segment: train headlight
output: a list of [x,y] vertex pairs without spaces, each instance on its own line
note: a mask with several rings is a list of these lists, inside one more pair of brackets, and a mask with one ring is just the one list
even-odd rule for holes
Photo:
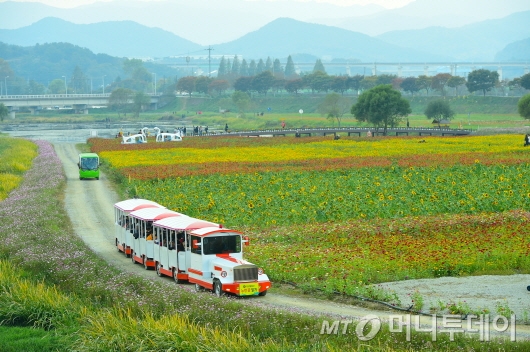
[[264,274],[264,272],[262,268],[259,268],[258,271],[259,276],[260,275]]
[[221,277],[225,278],[227,276],[227,272],[226,271],[222,271],[221,273]]

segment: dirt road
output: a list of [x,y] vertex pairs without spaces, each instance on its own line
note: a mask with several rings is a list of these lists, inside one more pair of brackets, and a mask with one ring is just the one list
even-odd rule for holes
[[[154,271],[145,271],[141,265],[134,265],[122,253],[118,252],[114,244],[114,229],[113,204],[120,200],[103,173],[99,180],[86,180],[80,181],[78,176],[77,159],[78,152],[73,143],[54,143],[55,149],[64,166],[67,180],[65,199],[66,210],[74,226],[76,234],[86,242],[92,249],[109,263],[123,271],[130,272],[149,279],[156,277]],[[427,306],[436,304],[436,300],[440,299],[446,302],[466,301],[471,307],[493,307],[490,315],[496,315],[494,302],[503,302],[515,311],[519,319],[530,310],[530,293],[526,291],[526,286],[530,284],[530,275],[516,275],[514,276],[488,276],[464,278],[446,278],[427,280],[413,280],[383,284],[388,288],[396,291],[401,298],[404,305],[410,302],[409,294],[417,289],[424,298]],[[328,314],[335,314],[346,319],[358,319],[369,314],[375,314],[385,321],[388,316],[399,312],[383,309],[376,311],[344,304],[303,297],[293,297],[273,293],[259,299],[261,304],[279,308],[283,307],[293,311]],[[528,337],[530,331],[526,326],[518,327],[518,335]],[[422,322],[428,323],[428,319],[422,318]],[[173,284],[170,278],[167,279],[168,284]]]

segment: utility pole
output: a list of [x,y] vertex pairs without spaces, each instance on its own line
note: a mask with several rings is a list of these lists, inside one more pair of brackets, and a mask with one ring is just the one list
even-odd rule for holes
[[210,45],[209,48],[204,50],[210,51],[209,52],[208,56],[209,68],[208,77],[211,77],[211,51],[214,50]]

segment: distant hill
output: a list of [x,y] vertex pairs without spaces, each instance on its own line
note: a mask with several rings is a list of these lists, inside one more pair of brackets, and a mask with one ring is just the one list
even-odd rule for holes
[[353,31],[364,33],[373,36],[380,35],[387,32],[399,30],[415,30],[434,27],[456,28],[491,19],[499,19],[514,13],[530,10],[530,2],[526,0],[442,0],[415,0],[402,7],[379,12],[372,14],[354,17],[345,15],[341,20],[319,20],[319,23],[327,24]]
[[495,61],[514,62],[530,62],[530,37],[528,38],[514,42],[508,45],[495,56]]
[[74,6],[70,8],[59,8],[28,1],[22,2],[5,1],[0,3],[0,29],[14,29],[28,26],[46,17],[56,17],[73,23],[82,24],[115,21],[132,21],[148,27],[157,27],[204,46],[231,41],[259,28],[279,17],[287,17],[307,22],[316,17],[325,18],[330,20],[346,16],[363,16],[387,9],[376,4],[360,5],[339,5],[326,2],[311,1],[311,4],[298,0],[264,1],[232,0],[215,1],[211,0],[159,0],[155,1],[135,0],[110,0],[108,1],[97,1],[90,4]]
[[449,54],[457,60],[462,61],[493,61],[497,53],[510,43],[530,37],[530,10],[510,15],[501,19],[489,20],[456,28],[431,27],[426,29],[402,31],[392,31],[376,37],[390,44],[398,44],[404,47],[417,49],[419,48],[434,55],[445,55]]
[[87,48],[96,53],[104,53],[112,56],[145,58],[150,57],[162,57],[196,51],[203,48],[201,46],[171,33],[157,28],[150,28],[131,21],[105,22],[90,24],[75,24],[56,18],[49,17],[41,20],[29,26],[18,29],[9,30],[5,29],[0,30],[0,42],[22,46],[31,46],[38,44],[60,42],[65,42]]
[[[400,47],[366,35],[328,26],[302,22],[286,18],[282,18],[273,21],[258,30],[231,42],[217,45],[213,48],[216,55],[240,55],[248,59],[257,59],[269,57],[285,58],[289,55],[308,55],[316,57],[341,58],[359,62],[394,61],[407,61],[411,62],[451,60],[451,55],[433,55],[423,51]],[[87,48],[96,53],[105,53],[112,56],[141,58],[173,56],[177,53],[204,52],[204,48],[163,30],[143,26],[129,21],[117,22],[105,22],[86,25],[73,24],[56,18],[46,18],[30,26],[13,30],[0,30],[0,40],[6,43],[24,46],[34,45],[38,43],[67,42]]]
[[[22,77],[26,80],[33,80],[46,86],[53,80],[63,76],[70,77],[77,65],[87,78],[93,80],[94,87],[101,84],[105,75],[107,82],[112,82],[119,77],[124,78],[123,63],[124,59],[114,57],[104,54],[95,54],[88,49],[67,43],[50,43],[27,47],[16,46],[0,42],[0,57],[6,61],[17,77]],[[175,77],[179,71],[167,66],[147,62],[143,65],[151,72],[157,73],[159,77]]]
[[265,57],[284,57],[297,54],[309,54],[319,57],[340,58],[357,62],[392,62],[403,61],[418,62],[438,60],[451,60],[451,55],[432,55],[428,52],[412,49],[405,49],[397,45],[389,44],[366,35],[334,27],[302,22],[287,18],[281,18],[271,22],[258,30],[231,42],[217,45],[215,53],[235,53],[240,54],[244,57],[256,58]]

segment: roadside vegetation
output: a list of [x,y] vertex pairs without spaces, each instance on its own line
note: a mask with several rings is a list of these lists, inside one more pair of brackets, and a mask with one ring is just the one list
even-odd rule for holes
[[[527,342],[514,343],[498,341],[491,345],[459,334],[452,342],[447,334],[439,334],[437,342],[431,342],[431,334],[412,333],[411,342],[407,342],[405,333],[390,333],[385,327],[373,340],[361,342],[351,328],[347,334],[320,335],[323,319],[341,318],[312,316],[295,311],[274,309],[260,307],[259,300],[220,298],[208,293],[196,294],[186,285],[177,285],[170,280],[163,280],[154,276],[153,280],[146,280],[127,273],[122,273],[102,262],[73,232],[61,200],[65,180],[61,165],[50,144],[38,140],[39,154],[34,160],[32,168],[25,173],[23,182],[0,205],[0,218],[5,230],[0,233],[0,315],[2,339],[0,345],[4,351],[44,351],[147,350],[173,349],[185,351],[322,351],[364,350],[397,351],[417,350],[428,346],[429,350],[450,351],[458,347],[466,350],[491,348],[515,351],[530,348]],[[265,230],[263,236],[287,231],[293,235],[299,230],[298,226]],[[266,237],[258,237],[251,247],[264,249]],[[295,243],[285,236],[289,246]],[[46,177],[42,177],[43,167],[47,170]],[[251,256],[260,257],[256,251]]]
[[19,185],[22,180],[24,172],[26,172],[31,166],[33,160],[37,154],[37,148],[34,143],[32,143],[26,140],[10,138],[4,134],[0,134],[0,201],[6,198],[9,193]]

